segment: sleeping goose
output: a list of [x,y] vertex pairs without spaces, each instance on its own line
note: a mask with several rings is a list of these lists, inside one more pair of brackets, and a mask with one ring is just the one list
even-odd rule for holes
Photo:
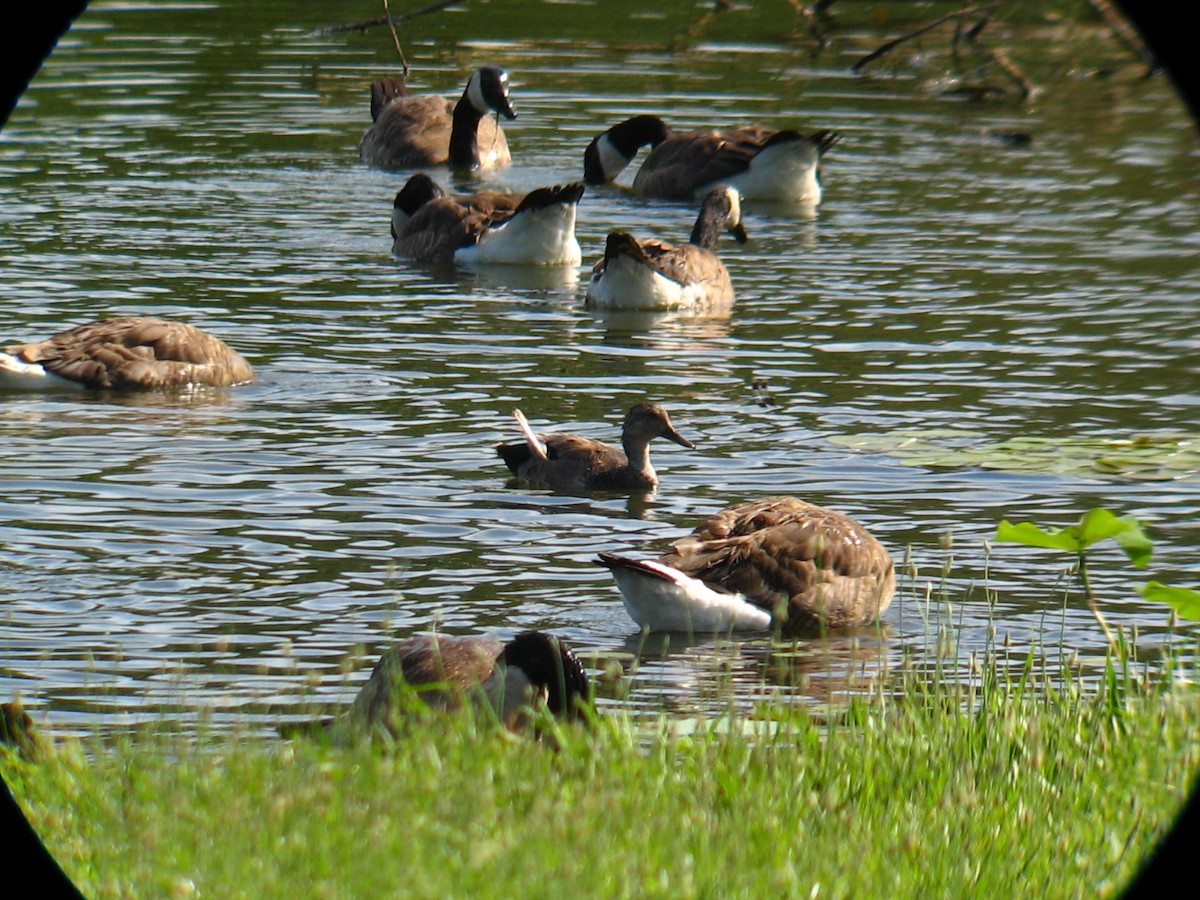
[[635,560],[602,551],[597,561],[611,570],[628,612],[638,625],[651,631],[675,631],[699,633],[764,630],[778,627],[788,635],[872,624],[890,603],[895,589],[894,565],[888,551],[859,523],[846,515],[790,497],[774,497],[729,508],[716,514],[656,560]]
[[255,375],[248,361],[221,340],[191,325],[147,317],[117,317],[94,322],[59,333],[44,341],[10,346],[0,356],[0,385],[25,389],[37,389],[67,386],[98,389],[185,389],[196,385],[229,386],[253,381]]
[[513,413],[526,440],[520,442],[496,445],[497,452],[515,476],[525,481],[562,489],[628,490],[649,490],[657,487],[658,479],[649,459],[649,445],[652,439],[661,436],[687,448],[694,448],[693,444],[675,431],[665,409],[657,403],[642,402],[635,405],[626,414],[622,429],[622,448],[573,434],[535,434],[519,409]]
[[633,189],[640,196],[682,200],[702,195],[718,182],[734,186],[746,199],[781,200],[819,204],[821,199],[819,160],[841,137],[836,132],[825,130],[806,136],[795,130],[780,130],[759,126],[672,134],[660,117],[641,114],[624,121],[595,137],[584,153],[584,177],[587,184],[601,184],[613,181],[643,146],[653,147],[634,178]]
[[730,186],[720,186],[711,190],[705,197],[688,243],[675,245],[656,240],[639,240],[624,232],[609,233],[603,259],[594,266],[585,301],[588,306],[616,309],[666,309],[732,301],[735,294],[728,272],[714,250],[721,233],[727,230],[740,242],[748,240],[742,222],[738,192]]
[[487,115],[493,111],[511,120],[517,117],[509,96],[509,76],[503,69],[488,64],[473,72],[458,103],[437,95],[410,95],[402,79],[384,79],[373,83],[371,111],[374,123],[361,139],[359,149],[361,160],[377,168],[392,170],[446,164],[456,169],[488,170],[508,165],[512,159],[501,127]]
[[411,177],[394,199],[392,218],[393,253],[423,263],[550,265],[578,266],[582,256],[575,232],[577,207],[585,186],[581,183],[540,188],[523,195],[484,190],[472,195],[449,196],[424,172]]
[[580,701],[588,700],[588,679],[580,663],[563,641],[542,632],[523,632],[504,645],[495,637],[455,637],[442,634],[420,635],[402,641],[384,653],[352,704],[349,719],[352,726],[396,734],[406,716],[427,709],[442,710],[459,708],[467,698],[487,705],[507,728],[517,732],[527,723],[532,708],[543,701],[553,715],[568,719],[580,718]]

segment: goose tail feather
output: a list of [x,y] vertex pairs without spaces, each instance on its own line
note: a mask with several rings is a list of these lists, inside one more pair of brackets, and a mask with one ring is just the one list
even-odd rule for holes
[[718,591],[677,569],[653,560],[635,560],[602,551],[596,561],[612,571],[627,611],[640,627],[653,632],[662,631],[706,634],[770,629],[772,622],[770,612],[751,603],[745,596]]

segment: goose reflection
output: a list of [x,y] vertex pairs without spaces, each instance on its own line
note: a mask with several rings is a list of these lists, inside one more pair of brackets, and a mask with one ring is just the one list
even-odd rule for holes
[[[818,638],[794,640],[691,637],[680,634],[642,634],[631,636],[611,652],[589,661],[589,665],[602,671],[620,668],[623,673],[620,695],[634,707],[648,711],[668,710],[674,714],[721,714],[733,709],[749,712],[758,701],[785,708],[799,706],[836,712],[871,689],[888,671],[889,649],[886,625]],[[617,665],[605,667],[610,657]]]

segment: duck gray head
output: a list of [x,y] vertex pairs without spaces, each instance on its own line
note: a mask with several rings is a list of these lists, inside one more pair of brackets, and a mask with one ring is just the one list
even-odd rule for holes
[[641,402],[632,406],[625,416],[622,432],[622,439],[627,455],[632,461],[634,454],[630,452],[631,448],[643,447],[656,437],[664,437],[686,448],[694,449],[694,444],[682,436],[674,429],[667,412],[660,404],[651,402]]

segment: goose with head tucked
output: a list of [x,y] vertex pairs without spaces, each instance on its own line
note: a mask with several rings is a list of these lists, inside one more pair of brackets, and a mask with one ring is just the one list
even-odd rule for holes
[[633,191],[641,196],[668,199],[685,199],[701,196],[717,184],[731,184],[745,199],[786,201],[818,205],[822,197],[820,159],[841,137],[836,132],[824,130],[808,135],[789,129],[780,130],[756,125],[734,128],[672,133],[659,116],[639,115],[623,121],[594,138],[584,152],[584,181],[589,184],[611,183],[645,145],[652,148],[633,181]]
[[894,563],[888,552],[861,524],[849,516],[790,497],[773,497],[729,508],[713,516],[655,560],[637,560],[604,551],[597,561],[611,570],[629,614],[639,626],[650,631],[709,633],[778,629],[792,635],[865,626],[875,622],[891,602],[895,588]]
[[411,177],[394,199],[392,217],[393,254],[422,263],[437,264],[456,262],[471,265],[503,264],[549,266],[578,266],[582,254],[575,234],[577,207],[585,189],[582,183],[540,188],[523,195],[489,191],[453,196],[447,195],[426,173],[419,173]]
[[225,342],[192,325],[155,318],[131,316],[105,319],[69,329],[42,341],[8,346],[0,356],[0,386],[26,390],[66,387],[125,390],[156,390],[187,389],[200,385],[223,387],[246,383],[255,379],[251,365]]
[[726,267],[714,251],[720,235],[728,230],[740,244],[748,239],[742,221],[740,199],[736,190],[728,186],[718,186],[705,196],[688,244],[672,244],[652,239],[640,240],[625,232],[613,232],[608,235],[603,259],[594,266],[584,302],[591,307],[636,310],[684,308],[728,302],[734,300],[734,290]]
[[509,95],[509,76],[502,68],[486,64],[472,73],[460,99],[455,103],[439,95],[410,95],[402,79],[383,79],[373,83],[371,109],[373,124],[360,141],[359,150],[361,160],[377,168],[394,171],[418,167],[447,164],[454,169],[484,171],[510,165],[511,157],[503,129],[487,115],[492,112],[511,120],[517,117]]
[[535,434],[519,409],[513,411],[525,439],[521,442],[498,444],[495,449],[517,479],[553,488],[573,490],[652,490],[658,486],[658,477],[650,462],[648,445],[655,437],[663,437],[691,450],[695,446],[675,430],[665,409],[657,403],[642,402],[634,405],[625,416],[622,429],[622,447],[567,433]]
[[552,715],[568,720],[581,718],[581,703],[588,700],[589,682],[582,666],[566,643],[548,633],[522,632],[505,644],[495,637],[456,637],[443,634],[418,635],[402,641],[384,653],[352,704],[348,723],[356,730],[380,731],[396,736],[409,716],[423,711],[456,709],[471,701],[491,710],[505,727],[514,732],[524,730],[533,711],[543,703]]

